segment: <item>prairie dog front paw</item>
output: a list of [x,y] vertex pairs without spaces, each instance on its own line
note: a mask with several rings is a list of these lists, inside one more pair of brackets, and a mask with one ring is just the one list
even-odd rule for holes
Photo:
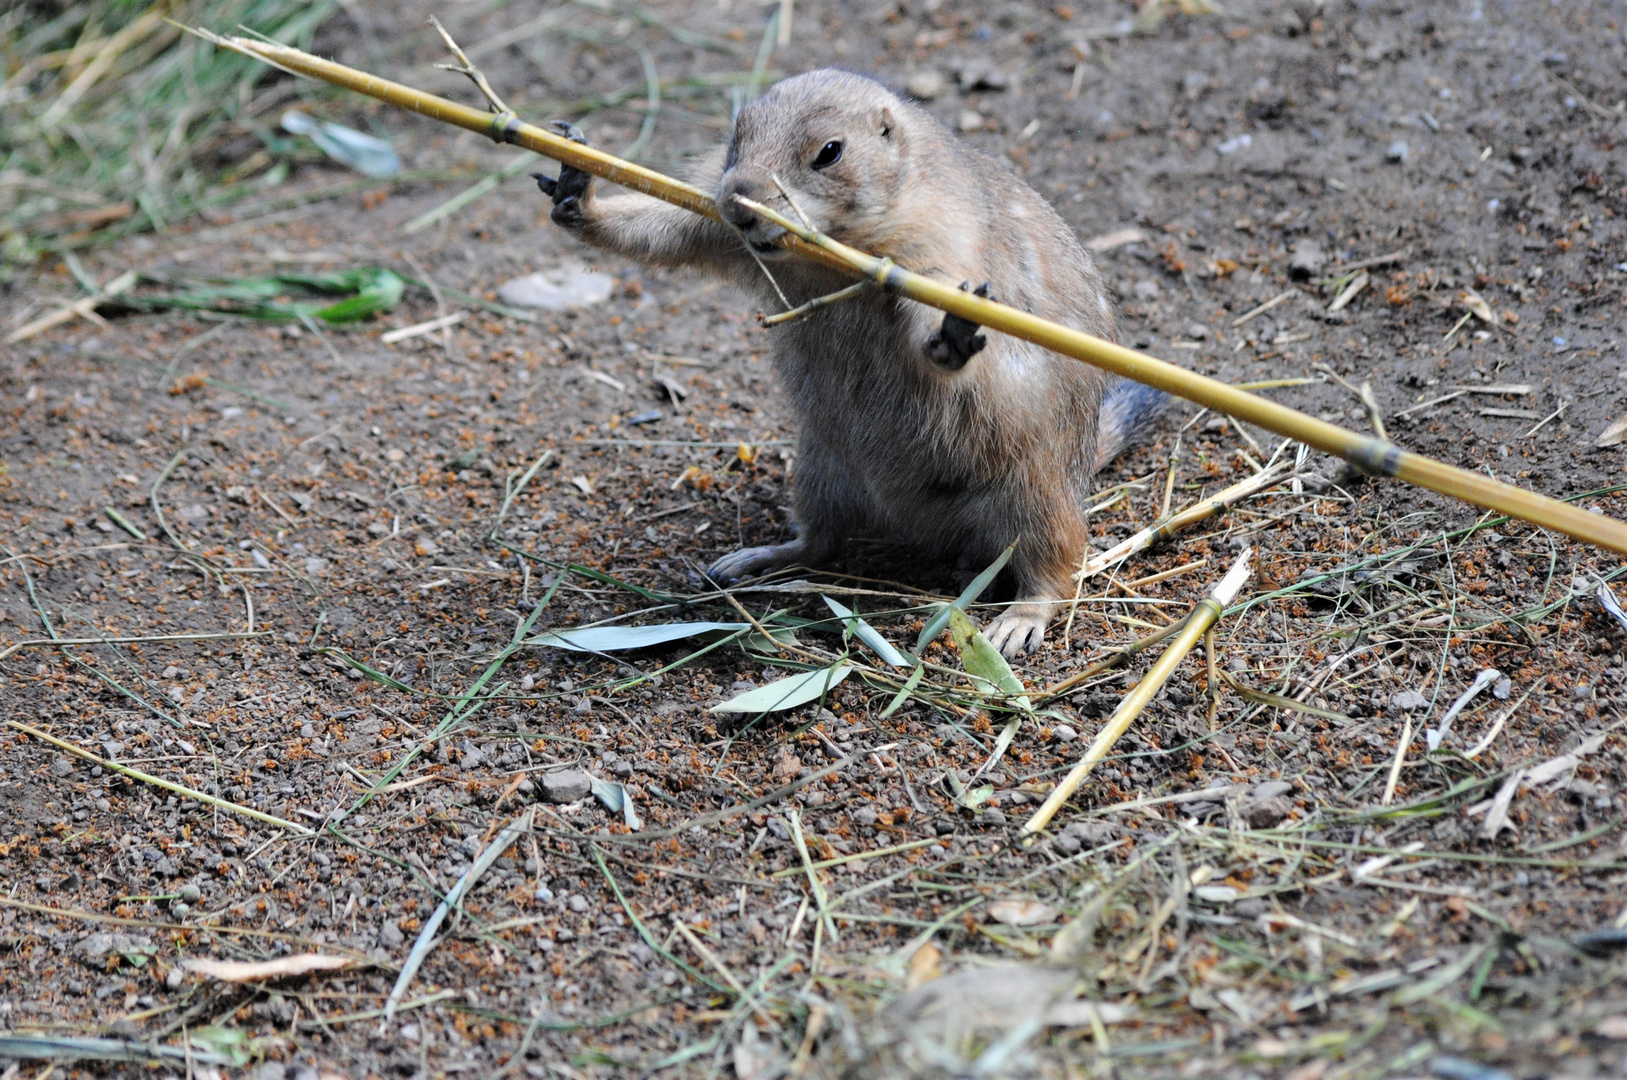
[[[987,342],[986,336],[978,333],[978,324],[957,315],[945,313],[939,330],[930,336],[926,345],[927,356],[935,362],[952,371],[957,371],[964,367],[973,355],[982,350]],[[990,295],[990,283],[984,282],[972,295],[993,299]],[[959,288],[963,291],[968,290],[970,282],[963,282]]]
[[[543,194],[551,198],[554,204],[551,217],[556,224],[569,229],[579,229],[586,221],[584,205],[591,200],[594,178],[592,174],[568,165],[562,165],[558,178],[549,177],[542,173],[532,174]],[[576,126],[565,121],[555,121],[553,126],[571,141],[587,145],[585,137]]]

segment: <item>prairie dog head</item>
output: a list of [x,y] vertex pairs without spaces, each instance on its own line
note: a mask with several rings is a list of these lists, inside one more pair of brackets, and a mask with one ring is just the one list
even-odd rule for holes
[[784,230],[734,201],[739,194],[795,220],[799,217],[787,198],[787,192],[814,227],[850,244],[880,248],[911,178],[908,153],[915,119],[912,108],[871,78],[824,68],[782,81],[761,98],[745,107],[736,119],[716,197],[721,215],[764,257],[784,253],[772,243]]

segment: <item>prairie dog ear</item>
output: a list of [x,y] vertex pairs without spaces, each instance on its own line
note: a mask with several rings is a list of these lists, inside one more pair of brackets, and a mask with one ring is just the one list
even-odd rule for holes
[[896,119],[890,107],[884,105],[879,108],[877,116],[877,129],[883,138],[890,138],[895,135],[897,128]]

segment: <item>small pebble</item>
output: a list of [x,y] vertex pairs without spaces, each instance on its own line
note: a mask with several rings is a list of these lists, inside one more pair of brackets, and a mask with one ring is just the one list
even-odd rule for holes
[[1392,162],[1405,165],[1410,159],[1410,149],[1406,141],[1398,140],[1389,145],[1386,152],[1387,159]]
[[984,116],[975,110],[966,109],[960,111],[957,122],[959,130],[963,133],[969,134],[983,130],[985,123]]
[[1393,694],[1390,700],[1392,707],[1402,711],[1415,711],[1428,706],[1428,699],[1418,691],[1409,689]]
[[556,804],[567,804],[586,797],[591,791],[591,778],[587,773],[577,770],[562,770],[542,774],[540,778],[542,797],[545,802]]
[[1058,742],[1066,743],[1079,739],[1079,733],[1072,726],[1065,724],[1058,724],[1051,729],[1053,739]]
[[905,88],[908,93],[922,101],[930,101],[941,95],[947,88],[947,80],[943,74],[935,69],[925,68],[917,71],[908,77]]

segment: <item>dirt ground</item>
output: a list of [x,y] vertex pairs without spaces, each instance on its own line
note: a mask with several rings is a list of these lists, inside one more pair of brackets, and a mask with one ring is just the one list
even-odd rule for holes
[[[420,232],[401,228],[473,181],[368,183],[312,157],[258,199],[80,254],[98,282],[132,267],[236,276],[381,265],[435,285],[353,332],[144,313],[75,321],[0,351],[0,717],[224,802],[215,806],[94,765],[13,726],[0,728],[0,1031],[190,1047],[162,1065],[22,1062],[3,1076],[155,1074],[284,1076],[940,1076],[1575,1077],[1626,1075],[1627,749],[1620,731],[1627,639],[1593,593],[1623,568],[1614,556],[1390,482],[1360,480],[1314,454],[1295,478],[1089,584],[1073,620],[1016,669],[1039,703],[968,810],[954,792],[987,762],[1011,705],[970,706],[947,635],[925,654],[940,666],[891,712],[902,676],[839,636],[821,594],[845,602],[901,647],[981,566],[933,566],[877,543],[839,567],[719,596],[697,572],[728,549],[785,538],[794,433],[767,362],[771,334],[734,291],[698,276],[602,261],[547,224],[544,202],[523,175]],[[1623,450],[1593,444],[1626,405],[1627,8],[1603,1],[1227,3],[1223,15],[1125,5],[802,0],[764,78],[835,63],[936,92],[929,107],[1046,196],[1099,254],[1131,344],[1228,381],[1306,380],[1261,391],[1312,414],[1366,429],[1363,384],[1401,445],[1627,519]],[[643,161],[669,171],[725,135],[777,5],[734,0],[430,5],[414,1],[349,6],[318,37],[323,53],[467,101],[424,20],[438,12],[525,117],[577,119],[594,143],[619,153],[654,119]],[[1149,664],[1144,656],[1044,702],[1044,688],[1186,612],[1246,543],[1256,547],[1256,577],[1216,633],[1218,710],[1201,654],[1189,659],[1039,844],[1021,845],[1017,829]],[[1103,490],[1139,480],[1094,518],[1104,548],[1158,517],[1172,466],[1174,509],[1252,474],[1278,439],[1178,402],[1151,440],[1103,471]],[[514,151],[285,78],[261,92],[393,139],[409,170],[498,169]],[[596,655],[511,642],[572,625],[742,619],[813,619],[779,650],[734,635]],[[475,306],[518,275],[584,266],[615,276],[605,304],[527,321]],[[871,666],[808,706],[759,718],[708,711],[732,695],[847,652]],[[519,835],[477,880],[387,1021],[380,1010],[437,902],[513,822]],[[0,324],[9,330],[81,294],[55,257],[0,285]],[[183,964],[312,953],[355,958],[352,967],[239,985]],[[1425,735],[1488,668],[1497,669],[1433,751]],[[380,334],[458,310],[455,328],[386,345]],[[583,772],[630,795],[637,826],[590,795]],[[1331,311],[1359,267],[1367,285]]]

